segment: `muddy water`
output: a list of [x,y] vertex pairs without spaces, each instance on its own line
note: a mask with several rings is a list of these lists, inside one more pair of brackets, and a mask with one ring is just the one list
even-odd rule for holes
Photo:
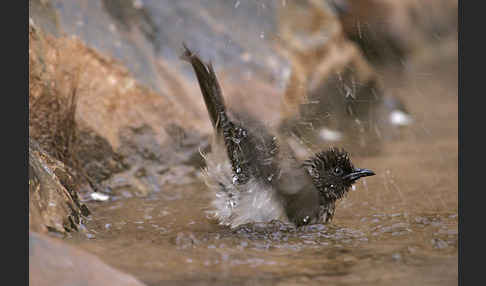
[[196,173],[192,183],[181,185],[164,185],[161,190],[144,197],[118,196],[107,202],[92,202],[88,205],[94,214],[86,226],[87,233],[72,236],[67,241],[95,254],[107,263],[136,277],[148,285],[300,285],[458,285],[458,127],[457,60],[452,59],[450,64],[446,58],[438,64],[411,65],[400,75],[384,73],[388,91],[402,97],[415,117],[414,125],[386,143],[381,153],[373,157],[352,157],[356,165],[374,169],[378,175],[361,180],[337,208],[335,219],[330,225],[312,225],[297,230],[278,223],[269,226],[253,225],[231,231],[208,220],[204,213],[209,201],[205,187]]

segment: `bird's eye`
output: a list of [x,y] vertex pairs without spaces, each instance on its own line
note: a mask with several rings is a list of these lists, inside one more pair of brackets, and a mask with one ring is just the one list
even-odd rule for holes
[[343,170],[339,167],[335,167],[333,171],[334,175],[339,176],[343,174]]

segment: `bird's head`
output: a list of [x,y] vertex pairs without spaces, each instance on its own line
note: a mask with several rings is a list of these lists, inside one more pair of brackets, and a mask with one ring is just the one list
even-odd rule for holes
[[314,186],[316,187],[324,201],[329,202],[335,201],[342,198],[349,190],[356,181],[362,177],[376,175],[373,171],[366,169],[355,168],[352,163],[347,152],[336,148],[330,148],[329,150],[323,151],[316,154],[311,158],[304,162],[304,167],[309,175],[311,176]]

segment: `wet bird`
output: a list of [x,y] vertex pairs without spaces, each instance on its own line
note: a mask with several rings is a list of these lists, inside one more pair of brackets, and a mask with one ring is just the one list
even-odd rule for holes
[[275,220],[292,223],[297,226],[318,223],[329,223],[335,214],[335,203],[345,195],[356,181],[362,177],[376,175],[373,171],[354,167],[347,152],[334,147],[316,154],[303,162],[299,162],[288,145],[283,142],[277,142],[277,138],[258,120],[242,113],[230,110],[226,107],[222,91],[211,63],[205,63],[184,44],[184,51],[181,58],[191,64],[195,72],[214,131],[211,153],[202,155],[207,163],[204,172],[205,181],[213,196],[210,213],[219,223],[233,228],[243,224],[255,222],[268,222]]

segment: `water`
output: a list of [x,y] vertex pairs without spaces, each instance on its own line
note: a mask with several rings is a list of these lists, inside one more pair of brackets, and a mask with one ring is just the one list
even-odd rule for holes
[[[174,184],[170,179],[154,192],[139,194],[125,190],[113,191],[108,201],[94,201],[87,203],[93,215],[86,225],[86,232],[74,233],[66,241],[98,256],[106,263],[134,276],[148,285],[332,285],[458,285],[458,133],[457,52],[430,65],[424,61],[408,65],[402,73],[383,71],[386,93],[402,97],[414,117],[413,125],[385,144],[378,155],[371,157],[351,156],[354,164],[372,169],[378,175],[360,180],[353,191],[338,204],[333,222],[329,225],[312,225],[297,229],[275,222],[268,225],[249,225],[233,230],[217,225],[205,216],[210,200],[198,172],[187,171],[185,183]],[[187,3],[175,4],[172,10],[153,1],[139,1],[157,15],[166,15],[155,20],[170,23],[157,40],[160,49],[154,53],[147,40],[137,38],[137,48],[126,44],[121,37],[110,29],[101,1],[82,6],[76,1],[54,1],[62,12],[61,20],[65,22],[74,14],[96,28],[83,30],[77,26],[62,24],[68,32],[82,30],[81,37],[98,49],[121,59],[137,77],[157,90],[165,88],[156,74],[153,59],[159,56],[171,59],[177,58],[176,51],[183,40],[196,39],[193,44],[205,58],[213,59],[216,65],[240,69],[245,58],[250,58],[253,65],[264,62],[270,48],[263,43],[271,37],[272,26],[264,15],[270,8],[257,8],[259,22],[251,21],[244,29],[227,19],[228,25],[209,29],[198,16],[184,20],[185,11],[201,11],[199,6],[190,9]],[[246,1],[233,1],[212,12],[247,22],[248,16],[239,11],[253,11]],[[205,30],[216,29],[212,38],[198,35]],[[235,56],[241,50],[254,51],[250,56]],[[227,30],[237,34],[226,42]],[[273,69],[282,72],[282,65],[276,65]],[[231,9],[226,13],[218,13],[219,9]],[[82,14],[80,10],[97,12]]]
[[362,179],[348,196],[338,204],[335,217],[331,225],[312,225],[297,229],[275,222],[269,225],[247,225],[233,231],[216,224],[204,215],[209,204],[206,189],[197,174],[193,174],[193,183],[175,186],[165,185],[162,190],[143,197],[130,197],[107,202],[91,202],[92,219],[86,225],[89,234],[75,234],[67,241],[97,255],[107,263],[133,275],[148,285],[293,285],[297,284],[328,285],[457,285],[458,281],[458,165],[457,82],[453,63],[450,72],[441,72],[436,68],[430,70],[433,76],[423,77],[420,69],[414,69],[403,76],[388,79],[389,90],[403,94],[417,122],[397,139],[386,144],[379,155],[371,157],[352,156],[356,166],[368,166],[376,172],[376,176]]

